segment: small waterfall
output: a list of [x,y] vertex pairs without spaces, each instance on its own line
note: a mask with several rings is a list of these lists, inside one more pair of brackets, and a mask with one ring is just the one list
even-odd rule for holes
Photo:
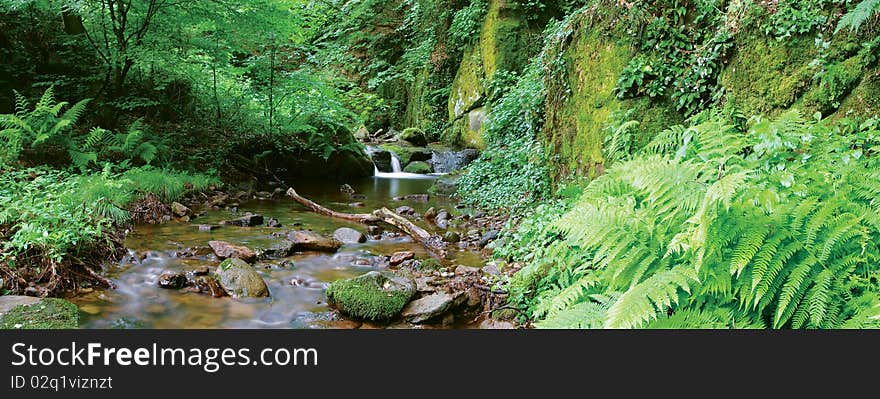
[[388,151],[391,155],[391,163],[392,173],[400,173],[403,171],[402,170],[398,156],[392,151]]

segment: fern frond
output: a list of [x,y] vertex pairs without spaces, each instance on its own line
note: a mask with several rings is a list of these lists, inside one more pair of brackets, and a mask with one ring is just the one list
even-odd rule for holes
[[664,312],[679,301],[679,290],[690,293],[690,284],[696,281],[696,276],[690,267],[679,266],[674,268],[656,273],[644,281],[634,286],[628,290],[609,308],[605,328],[636,328],[649,321],[656,319],[659,312]]

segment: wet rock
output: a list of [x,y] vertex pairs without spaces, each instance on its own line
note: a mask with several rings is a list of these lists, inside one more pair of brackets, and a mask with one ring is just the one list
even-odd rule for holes
[[235,245],[224,241],[214,240],[216,241],[209,241],[209,245],[217,256],[222,259],[229,258],[237,258],[247,262],[253,262],[256,258],[256,253],[247,247]]
[[194,247],[175,252],[174,256],[178,258],[199,258],[207,256],[213,254],[213,249],[209,247],[198,246],[200,247]]
[[210,295],[215,298],[224,297],[229,295],[223,287],[219,283],[216,278],[209,276],[202,276],[195,279],[195,286],[198,290],[201,293]]
[[402,262],[398,265],[396,266],[402,269],[415,270],[417,270],[421,269],[422,265],[420,261],[418,260],[413,259],[409,259]]
[[355,190],[348,184],[342,184],[339,189],[341,193],[349,195],[355,194]]
[[434,220],[437,214],[437,210],[433,207],[431,207],[427,210],[426,210],[423,216],[425,220]]
[[430,198],[428,194],[412,194],[404,196],[404,199],[412,201],[421,202],[428,202],[429,198]]
[[262,215],[258,214],[253,214],[249,212],[242,217],[236,219],[225,221],[224,225],[225,224],[243,227],[249,227],[256,226],[260,225],[264,223],[264,219]]
[[432,168],[428,163],[421,161],[413,161],[408,164],[404,167],[403,171],[407,173],[424,174],[428,174],[432,172]]
[[389,262],[391,266],[397,266],[406,261],[414,258],[414,253],[411,251],[402,251],[398,252],[395,252],[390,258]]
[[214,225],[200,224],[197,227],[199,231],[209,232],[220,228],[222,226],[218,225]]
[[283,240],[274,244],[268,248],[262,251],[262,257],[274,258],[278,258],[285,257],[291,255],[294,251],[294,246],[293,242],[287,240]]
[[326,238],[315,232],[307,230],[296,230],[288,232],[287,238],[293,243],[293,249],[297,251],[311,251],[334,252],[342,246],[342,242],[335,239]]
[[159,287],[169,289],[179,289],[184,288],[187,284],[187,279],[185,273],[163,273],[159,278],[158,283]]
[[498,237],[499,231],[497,230],[490,230],[483,234],[478,243],[479,247],[484,247],[490,242]]
[[434,170],[438,173],[448,173],[462,169],[479,157],[479,151],[472,149],[465,149],[461,151],[434,151],[430,162]]
[[197,276],[204,276],[209,274],[210,270],[208,266],[199,266],[191,271],[192,275]]
[[379,226],[375,225],[369,225],[367,228],[369,234],[372,235],[377,235],[382,233],[382,229]]
[[366,236],[362,233],[356,230],[351,228],[344,227],[336,230],[333,234],[333,238],[341,242],[346,244],[350,244],[361,243],[366,242]]
[[401,215],[407,216],[408,215],[412,215],[416,212],[415,211],[412,207],[406,206],[402,206],[395,209],[395,212]]
[[381,172],[392,172],[392,156],[390,152],[384,149],[378,148],[370,148],[369,153],[371,159],[377,169]]
[[214,196],[205,204],[209,207],[220,207],[225,206],[229,198],[229,196],[225,194],[219,194]]
[[475,274],[479,273],[480,269],[475,267],[471,267],[463,265],[459,265],[455,268],[454,273],[458,275]]
[[447,293],[435,293],[430,295],[420,298],[407,304],[401,313],[401,317],[412,323],[421,323],[434,318],[444,313],[454,307],[459,298],[463,297],[462,293],[451,294]]
[[266,191],[260,191],[255,194],[256,198],[261,199],[271,199],[273,195],[273,193]]
[[278,220],[274,218],[270,218],[267,223],[267,227],[274,228],[278,228],[283,227],[282,225]]
[[362,202],[354,202],[349,204],[350,207],[360,208],[361,207],[365,207],[365,204]]
[[468,288],[465,292],[466,299],[466,303],[467,307],[472,309],[478,307],[482,305],[483,297],[481,291],[477,288],[472,286]]
[[264,297],[269,296],[269,291],[266,284],[253,267],[239,259],[232,258],[224,261],[216,268],[214,276],[222,288],[234,298],[245,297]]
[[449,225],[449,220],[450,214],[444,209],[440,209],[437,213],[436,217],[434,218],[434,222],[437,227],[443,229],[447,229]]
[[399,314],[415,293],[415,285],[411,279],[401,275],[373,271],[351,279],[338,280],[330,284],[326,291],[328,303],[335,307],[345,314],[358,319],[375,320],[390,320]]
[[358,200],[363,200],[367,199],[367,196],[363,194],[352,194],[350,197],[350,198]]
[[445,241],[449,243],[456,243],[460,241],[460,234],[454,231],[447,231],[443,236],[444,241]]

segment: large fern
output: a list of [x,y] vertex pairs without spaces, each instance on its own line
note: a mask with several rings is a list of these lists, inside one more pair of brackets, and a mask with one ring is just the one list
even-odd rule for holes
[[[872,171],[879,163],[866,155],[877,137],[876,124],[863,124],[855,131],[840,133],[826,121],[806,120],[794,111],[772,120],[755,120],[746,135],[717,112],[699,115],[691,127],[673,127],[658,135],[639,155],[613,165],[584,189],[582,198],[552,226],[565,237],[558,247],[580,254],[586,264],[551,266],[548,276],[558,275],[554,270],[580,270],[578,279],[555,279],[554,288],[540,293],[539,327],[596,327],[599,319],[604,327],[621,328],[652,326],[720,327],[829,328],[873,323],[877,294],[877,283],[856,285],[865,274],[878,272],[880,220],[876,212],[880,196],[880,175]],[[605,309],[590,298],[618,291],[621,295]],[[864,305],[850,306],[854,297],[873,298]]]

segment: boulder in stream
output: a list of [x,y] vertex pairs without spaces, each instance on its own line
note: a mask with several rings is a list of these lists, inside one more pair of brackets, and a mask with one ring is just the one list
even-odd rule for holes
[[160,275],[158,282],[159,287],[169,289],[180,289],[185,287],[189,284],[185,273],[181,273],[167,272]]
[[432,167],[427,163],[423,161],[413,161],[406,165],[403,171],[408,173],[423,174],[428,174],[432,172]]
[[341,242],[346,244],[350,244],[361,243],[366,242],[366,236],[361,232],[351,228],[344,227],[336,230],[333,235],[333,238]]
[[326,292],[329,303],[348,316],[360,319],[383,321],[390,320],[399,314],[415,293],[415,285],[410,278],[402,275],[372,271],[363,275],[349,279],[338,280],[330,284]]
[[296,230],[288,232],[287,236],[288,240],[292,242],[293,246],[293,250],[304,251],[311,251],[334,252],[342,246],[342,242],[335,239],[327,238],[315,232],[308,230]]
[[209,245],[217,256],[222,259],[229,258],[237,258],[247,262],[252,262],[257,259],[255,252],[249,248],[242,246],[236,245],[223,241],[216,240],[214,241],[209,241]]
[[461,292],[453,294],[442,292],[425,296],[409,303],[402,311],[401,316],[405,319],[413,323],[421,323],[432,319],[461,304],[466,297]]
[[214,277],[221,287],[231,296],[235,298],[246,297],[264,297],[269,296],[269,291],[265,282],[259,275],[254,268],[242,260],[234,258],[230,258],[222,262],[215,271]]

